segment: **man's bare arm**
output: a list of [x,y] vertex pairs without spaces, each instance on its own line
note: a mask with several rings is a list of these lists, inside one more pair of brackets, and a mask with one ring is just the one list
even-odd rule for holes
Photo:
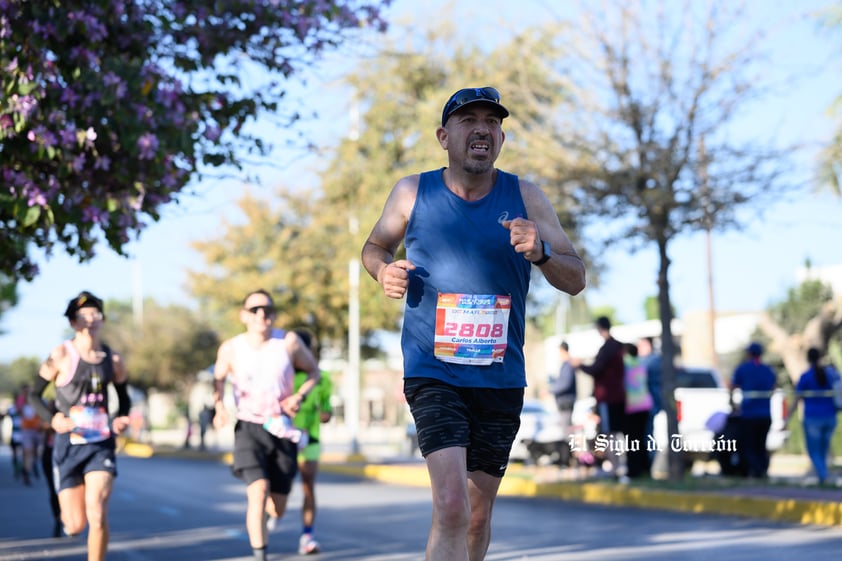
[[386,295],[392,298],[400,298],[404,296],[408,283],[408,271],[416,267],[408,260],[394,261],[394,256],[404,236],[410,214],[414,205],[419,180],[418,175],[402,178],[393,188],[384,206],[383,212],[373,228],[362,249],[361,257],[363,265],[367,271],[382,287]]
[[521,190],[529,219],[536,224],[538,237],[535,257],[528,260],[534,261],[541,257],[543,253],[539,246],[541,241],[548,241],[552,254],[551,258],[539,268],[549,283],[556,288],[572,295],[578,294],[586,287],[586,272],[584,264],[561,226],[554,208],[542,190],[530,182],[521,180]]

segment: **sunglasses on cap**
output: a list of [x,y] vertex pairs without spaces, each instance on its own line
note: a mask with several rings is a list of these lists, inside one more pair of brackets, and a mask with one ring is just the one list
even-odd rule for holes
[[274,315],[276,311],[273,305],[259,305],[257,306],[253,306],[244,309],[252,314],[257,314],[258,311],[262,311],[264,316]]
[[499,111],[501,118],[509,117],[509,112],[504,106],[500,104],[500,94],[494,87],[483,87],[481,88],[468,88],[462,89],[454,93],[445,104],[442,115],[442,126],[444,126],[451,115],[460,108],[472,103],[479,102],[485,102],[495,105]]

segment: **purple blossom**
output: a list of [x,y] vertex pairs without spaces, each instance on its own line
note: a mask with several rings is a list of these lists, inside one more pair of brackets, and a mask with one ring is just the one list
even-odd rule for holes
[[75,172],[79,173],[83,170],[86,162],[86,158],[84,154],[79,154],[72,160],[71,165],[71,169]]
[[47,202],[46,198],[43,193],[33,186],[31,186],[25,190],[27,198],[27,205],[30,207],[35,206],[39,206],[43,207],[47,206]]
[[37,21],[33,23],[33,31],[37,34],[43,39],[47,39],[55,35],[56,29],[52,21],[45,24]]
[[107,86],[112,86],[118,84],[122,82],[121,78],[111,71],[108,71],[103,77],[103,83]]
[[107,171],[110,169],[111,161],[108,156],[101,156],[95,160],[94,169]]
[[[57,145],[57,139],[54,133],[42,125],[40,125],[28,133],[28,138],[32,141],[37,141],[41,146],[50,147]],[[31,134],[34,138],[30,137]]]
[[107,216],[107,212],[93,205],[89,205],[84,207],[82,211],[82,221],[90,223],[103,224]]
[[78,96],[75,91],[71,88],[64,88],[61,93],[60,100],[61,102],[65,103],[71,107],[75,106],[78,99]]
[[26,120],[33,112],[37,105],[37,100],[31,95],[20,96],[17,94],[13,94],[10,99],[10,105],[12,112],[20,114]]
[[218,141],[221,135],[221,132],[218,126],[209,126],[205,129],[204,136],[208,141],[214,142]]
[[157,151],[159,144],[158,138],[152,133],[145,133],[138,139],[137,146],[138,144],[139,153],[138,158],[142,160],[149,160],[154,159],[156,151]]
[[[96,0],[89,2],[49,2],[49,10],[21,10],[21,0],[0,0],[0,43],[15,46],[0,65],[0,73],[6,73],[5,92],[0,95],[0,192],[32,205],[48,205],[54,215],[40,238],[21,237],[21,245],[49,251],[63,244],[85,261],[93,257],[93,246],[100,243],[99,227],[116,249],[143,228],[143,214],[156,214],[159,207],[172,201],[196,171],[204,154],[202,143],[219,143],[228,163],[239,164],[238,147],[228,133],[278,101],[284,84],[267,88],[245,81],[238,87],[217,89],[223,71],[215,64],[229,57],[228,41],[241,41],[255,61],[273,73],[295,73],[291,60],[306,59],[323,47],[338,45],[345,31],[354,31],[358,17],[370,24],[389,0],[261,0],[252,3],[219,2],[211,8],[192,1]],[[3,257],[14,265],[11,276],[31,279],[37,272],[27,250]],[[237,25],[235,14],[241,4],[250,4],[251,16],[263,26],[255,33]],[[170,44],[183,45],[197,67],[179,65]],[[112,215],[105,210],[105,194],[122,203],[121,211]],[[70,224],[76,229],[73,240],[58,239]],[[108,175],[108,185],[102,186],[100,176]],[[211,26],[204,23],[211,16],[218,18]],[[3,142],[19,136],[22,142]],[[0,200],[0,212],[8,209]],[[143,165],[151,160],[161,165]]]
[[61,130],[59,134],[60,136],[61,145],[65,148],[69,148],[74,146],[77,141],[76,130],[70,127],[68,127]]

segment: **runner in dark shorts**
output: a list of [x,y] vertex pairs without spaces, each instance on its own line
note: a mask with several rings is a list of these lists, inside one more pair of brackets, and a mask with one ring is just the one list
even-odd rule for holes
[[111,438],[105,441],[95,443],[76,445],[71,445],[68,433],[55,435],[53,454],[53,477],[57,487],[57,492],[84,484],[84,474],[95,471],[104,471],[110,473],[113,477],[117,476],[115,457],[115,440]]
[[520,388],[506,390],[482,388],[461,388],[428,378],[406,378],[404,385],[404,394],[416,423],[419,448],[423,456],[444,448],[455,446],[467,448],[467,471],[482,471],[496,477],[502,477],[505,473],[511,448],[519,427],[524,391]]
[[235,426],[235,439],[234,460],[232,471],[235,476],[244,481],[247,485],[262,479],[268,479],[271,493],[289,494],[294,480],[297,474],[297,445],[288,439],[281,439],[271,434],[259,424],[238,420]]
[[[317,361],[297,334],[272,327],[277,314],[271,294],[263,289],[251,291],[244,299],[238,315],[246,331],[221,342],[214,367],[214,427],[220,431],[228,422],[229,412],[223,401],[227,381],[231,383],[236,413],[233,475],[246,483],[246,530],[255,561],[268,561],[269,519],[280,519],[286,511],[288,495],[298,471],[297,459],[298,445],[306,446],[306,436],[293,425],[292,419],[299,411],[303,401],[319,380],[320,373]],[[296,392],[294,385],[296,371],[306,372],[307,376]]]
[[540,271],[551,286],[574,296],[585,287],[585,266],[570,242],[547,195],[535,184],[494,166],[505,140],[502,120],[509,116],[495,87],[485,86],[458,89],[444,104],[440,126],[435,129],[436,142],[447,154],[447,165],[404,176],[395,183],[360,253],[365,269],[390,299],[405,299],[401,336],[405,395],[414,418],[432,489],[432,516],[425,554],[427,561],[484,560],[490,543],[492,511],[519,421],[526,380],[525,352],[526,300],[533,271]]

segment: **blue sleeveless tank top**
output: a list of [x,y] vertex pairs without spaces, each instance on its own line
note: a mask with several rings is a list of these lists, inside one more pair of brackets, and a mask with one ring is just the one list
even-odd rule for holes
[[[510,232],[500,224],[504,220],[527,216],[517,176],[498,170],[495,185],[486,196],[476,201],[465,201],[450,191],[443,182],[443,169],[421,173],[415,204],[408,222],[404,241],[408,258],[417,268],[410,272],[401,341],[404,363],[404,377],[430,377],[459,387],[521,388],[526,386],[523,350],[525,319],[525,302],[530,280],[531,264],[521,255],[516,253],[510,242]],[[508,319],[507,342],[502,361],[484,365],[449,363],[435,357],[434,349],[437,321],[438,294],[495,295],[511,297],[511,307]]]

